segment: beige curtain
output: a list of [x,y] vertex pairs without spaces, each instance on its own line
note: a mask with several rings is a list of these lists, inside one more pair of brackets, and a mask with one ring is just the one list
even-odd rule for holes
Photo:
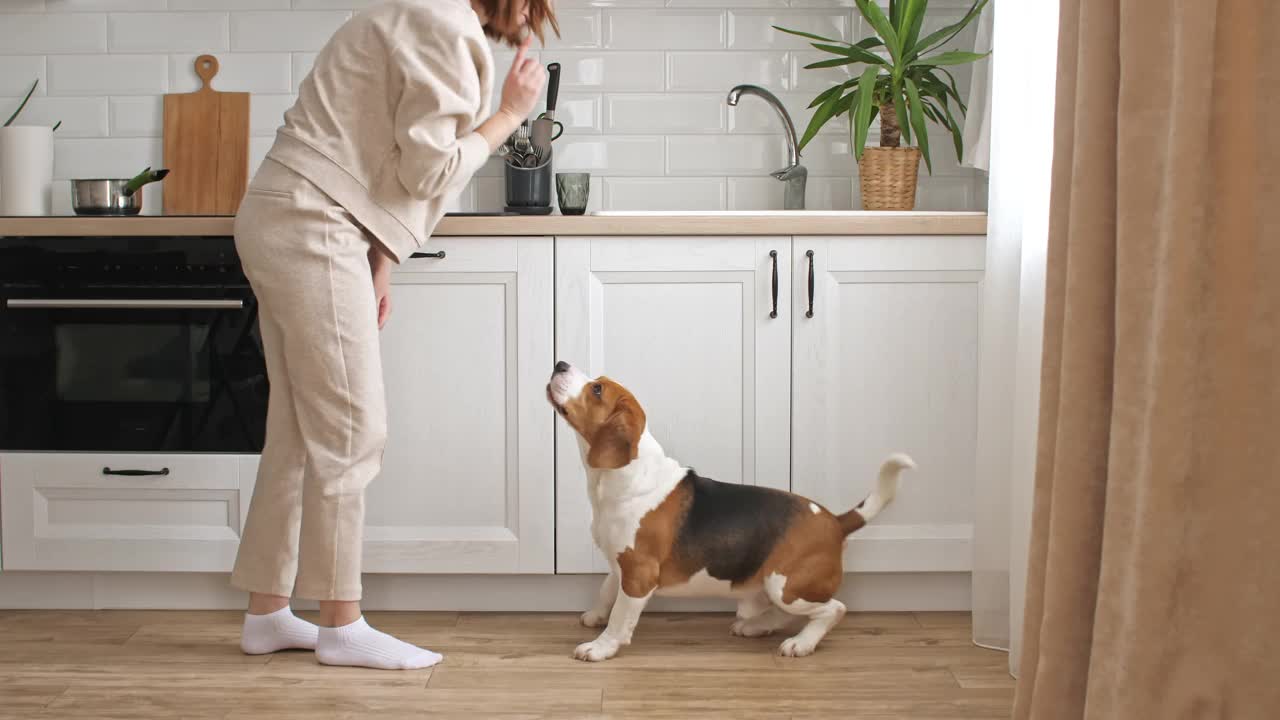
[[1062,0],[1039,442],[1022,657],[1015,718],[1143,720],[1280,717],[1280,42],[1280,3],[1273,0]]

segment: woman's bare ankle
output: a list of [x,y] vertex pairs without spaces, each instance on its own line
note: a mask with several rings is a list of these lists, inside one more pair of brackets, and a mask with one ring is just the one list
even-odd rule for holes
[[252,615],[266,615],[288,606],[290,601],[289,597],[257,593],[250,593],[248,609],[248,613]]
[[359,619],[362,614],[359,601],[320,601],[320,612],[319,625],[323,627],[341,627],[349,625]]

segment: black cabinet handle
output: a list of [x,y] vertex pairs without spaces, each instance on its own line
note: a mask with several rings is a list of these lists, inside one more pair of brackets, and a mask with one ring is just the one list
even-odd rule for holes
[[421,252],[415,252],[410,255],[411,259],[427,258],[442,259],[446,257],[445,251],[441,250],[433,253]]
[[772,260],[772,281],[771,285],[772,301],[772,309],[769,317],[776,319],[778,316],[778,292],[779,288],[778,269],[778,254],[776,250],[771,250],[769,254]]
[[810,318],[814,317],[814,294],[815,286],[814,263],[814,258],[815,254],[813,250],[809,250],[805,253],[809,261],[808,276],[808,309],[805,317]]
[[170,474],[169,468],[165,467],[158,471],[146,470],[113,470],[108,467],[104,467],[101,472],[105,476],[126,476],[131,477],[154,476],[166,476]]

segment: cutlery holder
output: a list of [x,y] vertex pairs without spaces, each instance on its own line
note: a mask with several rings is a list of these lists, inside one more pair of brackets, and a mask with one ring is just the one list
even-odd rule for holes
[[553,158],[549,156],[541,165],[533,168],[518,168],[508,162],[504,163],[504,169],[506,196],[506,207],[508,211],[526,214],[543,214],[551,212],[554,181],[552,165]]

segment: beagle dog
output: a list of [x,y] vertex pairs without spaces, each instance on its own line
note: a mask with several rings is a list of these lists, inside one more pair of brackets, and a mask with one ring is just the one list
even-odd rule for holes
[[577,434],[587,474],[594,541],[608,559],[612,570],[601,587],[595,606],[580,617],[586,627],[606,627],[595,640],[577,646],[573,657],[592,662],[612,658],[630,639],[644,607],[652,595],[727,596],[738,600],[737,618],[730,630],[735,635],[754,638],[782,629],[797,617],[808,618],[804,628],[781,644],[779,653],[792,657],[808,656],[847,610],[835,596],[843,577],[842,552],[848,535],[862,527],[893,499],[901,472],[915,465],[907,455],[893,454],[880,468],[876,489],[854,509],[838,515],[801,496],[780,490],[720,482],[705,478],[670,457],[647,430],[645,410],[627,389],[606,377],[592,379],[565,362],[557,362],[547,388],[548,400]]

